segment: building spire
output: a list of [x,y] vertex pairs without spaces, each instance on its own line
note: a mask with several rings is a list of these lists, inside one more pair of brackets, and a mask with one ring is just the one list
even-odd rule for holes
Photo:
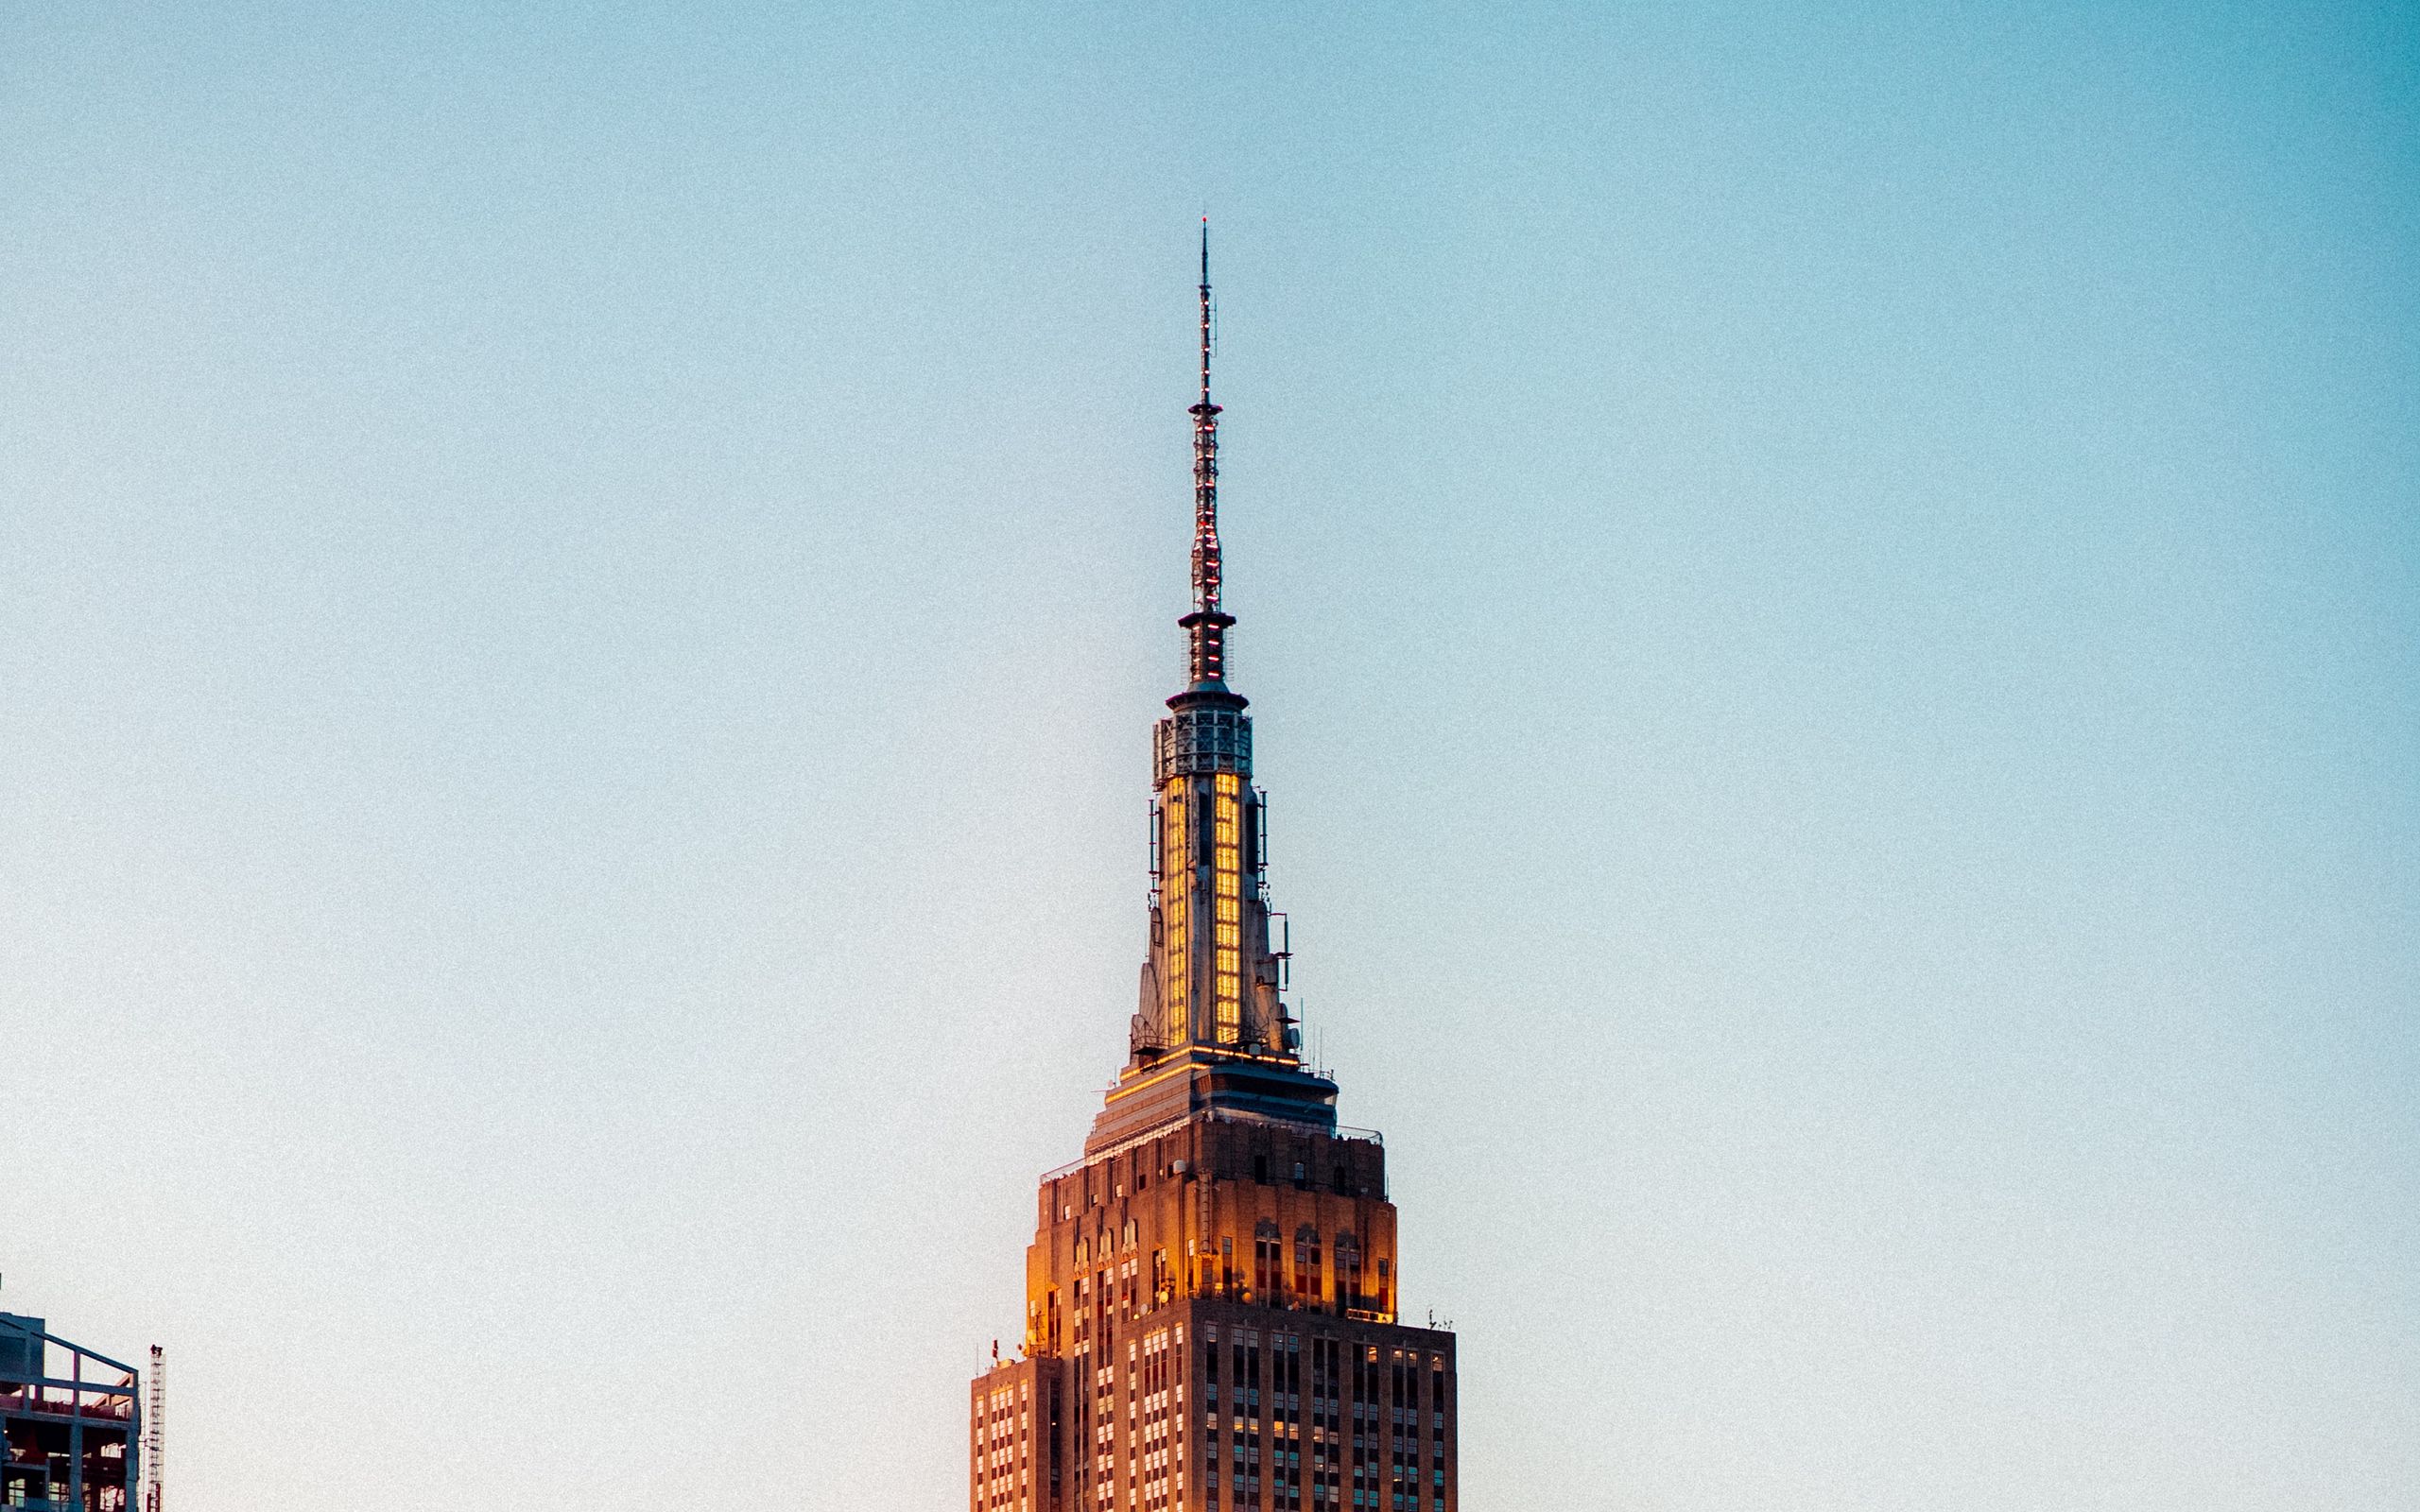
[[1150,948],[1139,975],[1136,1011],[1130,1023],[1130,1057],[1086,1147],[1098,1151],[1205,1109],[1226,1108],[1242,1118],[1333,1128],[1335,1086],[1302,1063],[1300,1027],[1285,1000],[1290,947],[1270,908],[1266,878],[1266,796],[1253,782],[1253,724],[1246,698],[1226,683],[1223,633],[1236,621],[1221,609],[1217,499],[1217,420],[1209,378],[1215,323],[1204,222],[1200,286],[1201,385],[1192,414],[1195,432],[1196,530],[1192,561],[1194,603],[1180,621],[1188,637],[1190,679],[1154,728]]
[[1189,631],[1188,682],[1194,688],[1224,688],[1223,629],[1235,622],[1221,610],[1221,552],[1217,513],[1217,419],[1221,409],[1211,400],[1210,372],[1213,313],[1205,215],[1201,229],[1200,301],[1201,342],[1201,399],[1191,409],[1195,432],[1195,531],[1191,560],[1194,608],[1182,623]]
[[1210,401],[1210,368],[1212,344],[1209,265],[1207,239],[1207,220],[1205,215],[1201,225],[1201,282],[1199,287],[1201,309],[1201,401],[1206,405]]

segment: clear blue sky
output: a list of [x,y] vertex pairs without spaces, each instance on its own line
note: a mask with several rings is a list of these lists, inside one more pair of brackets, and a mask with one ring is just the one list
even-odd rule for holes
[[179,1508],[958,1507],[965,1380],[1016,1322],[1035,1175],[1071,1156],[1121,1049],[1142,944],[1148,728],[1180,664],[1196,217],[1218,234],[1231,595],[1305,1005],[1353,1122],[1388,1131],[1409,1309],[1460,1326],[1470,1508],[2408,1511],[2420,1493],[2420,26],[2396,6],[15,6],[0,25],[0,1303],[123,1356],[167,1345]]

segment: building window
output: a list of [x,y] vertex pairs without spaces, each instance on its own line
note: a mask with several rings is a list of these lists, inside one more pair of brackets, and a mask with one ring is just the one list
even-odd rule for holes
[[1283,1287],[1283,1246],[1274,1224],[1264,1220],[1256,1226],[1254,1277],[1255,1299],[1273,1306],[1278,1304]]

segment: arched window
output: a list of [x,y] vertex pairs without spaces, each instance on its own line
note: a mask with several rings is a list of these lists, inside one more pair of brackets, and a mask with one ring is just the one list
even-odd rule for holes
[[1263,1220],[1255,1227],[1254,1299],[1268,1305],[1276,1305],[1283,1283],[1282,1243],[1274,1222]]
[[1335,1242],[1335,1254],[1337,1273],[1338,1305],[1340,1311],[1364,1310],[1360,1249],[1355,1236],[1349,1232],[1339,1232]]
[[1323,1290],[1321,1262],[1321,1245],[1317,1229],[1308,1224],[1299,1228],[1295,1238],[1293,1263],[1293,1293],[1298,1305],[1316,1308],[1322,1303]]

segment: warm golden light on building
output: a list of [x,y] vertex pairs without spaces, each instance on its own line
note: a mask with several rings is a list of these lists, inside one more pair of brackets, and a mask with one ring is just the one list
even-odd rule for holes
[[1195,609],[1187,614],[1189,682],[1156,727],[1150,940],[1124,1065],[1077,1160],[1041,1178],[1022,1349],[973,1383],[969,1454],[973,1512],[1302,1512],[1303,1508],[1456,1512],[1455,1339],[1449,1332],[1402,1326],[1396,1315],[1396,1226],[1380,1136],[1336,1123],[1337,1084],[1302,1060],[1300,1029],[1284,998],[1287,954],[1273,940],[1265,876],[1265,801],[1251,782],[1252,730],[1245,698],[1227,688],[1216,503],[1218,413],[1208,388],[1209,293],[1204,239],[1202,387],[1196,425]]

